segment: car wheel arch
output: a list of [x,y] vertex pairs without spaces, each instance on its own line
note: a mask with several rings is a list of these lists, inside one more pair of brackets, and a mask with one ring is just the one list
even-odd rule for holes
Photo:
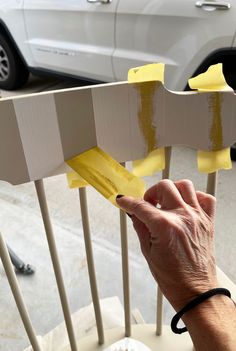
[[12,90],[17,89],[21,87],[28,81],[29,75],[29,71],[27,65],[21,55],[20,55],[15,43],[2,21],[0,24],[0,44],[2,60],[1,63],[1,68],[0,87],[1,89]]
[[28,68],[27,62],[25,60],[13,37],[12,36],[7,26],[3,20],[1,18],[0,21],[0,32],[5,38],[9,40],[9,44],[11,45],[22,62],[23,65],[27,68]]
[[[224,48],[216,51],[207,56],[203,61],[198,67],[192,75],[192,77],[196,76],[206,71],[211,65],[219,63],[223,63],[223,72],[225,76],[227,82],[235,91],[236,89],[236,67],[235,63],[236,57],[236,49],[232,49],[231,47],[229,48]],[[185,90],[190,90],[188,83],[185,88]]]

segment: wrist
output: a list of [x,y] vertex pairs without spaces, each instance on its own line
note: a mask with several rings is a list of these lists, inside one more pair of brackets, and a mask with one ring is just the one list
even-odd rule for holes
[[183,289],[180,289],[179,295],[177,290],[174,299],[169,299],[169,300],[176,312],[178,312],[191,301],[195,299],[199,296],[208,291],[220,287],[216,279],[212,283],[200,284],[199,285],[195,282],[194,282],[192,290],[191,288],[185,289],[186,293],[183,293]]
[[234,303],[228,296],[222,295],[215,295],[210,298],[204,301],[195,307],[191,310],[187,312],[183,316],[183,320],[186,324],[187,323],[192,320],[202,322],[207,321],[205,322],[210,323],[213,321],[215,325],[216,318],[221,317],[227,313],[235,313],[235,307]]
[[[200,294],[196,297],[190,301],[179,311],[176,314],[173,318],[171,322],[171,327],[173,332],[177,334],[182,334],[182,333],[187,331],[187,327],[181,328],[179,328],[178,325],[179,320],[190,311],[191,311],[200,305],[201,306],[206,301],[207,301],[216,295],[222,295],[231,298],[231,295],[229,290],[224,288],[214,288]],[[211,305],[212,303],[212,307],[210,311],[214,310],[212,302],[210,301]],[[209,317],[207,313],[208,319]]]
[[212,350],[216,351],[224,349],[226,351],[233,350],[236,342],[236,336],[235,332],[236,328],[236,311],[234,302],[229,297],[222,295],[216,295],[207,300],[206,300],[185,314],[182,318],[193,340],[196,350]]

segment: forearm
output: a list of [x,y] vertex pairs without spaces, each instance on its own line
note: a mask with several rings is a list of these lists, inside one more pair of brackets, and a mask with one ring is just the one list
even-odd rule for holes
[[189,332],[194,344],[196,351],[234,351],[236,347],[236,309],[233,301],[225,296],[217,295],[207,300],[184,315],[183,320]]

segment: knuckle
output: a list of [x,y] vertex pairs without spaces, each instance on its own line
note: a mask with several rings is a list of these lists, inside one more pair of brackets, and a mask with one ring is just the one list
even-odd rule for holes
[[160,181],[157,185],[158,188],[161,189],[159,188],[166,189],[168,187],[169,189],[170,184],[174,183],[169,179],[164,179]]
[[191,180],[187,179],[183,179],[179,181],[178,180],[177,184],[182,185],[184,187],[190,187],[188,188],[193,187],[193,182]]
[[210,202],[214,205],[215,203],[216,205],[216,197],[212,196],[214,195],[206,194],[207,198],[209,201]]
[[163,179],[158,183],[161,184],[165,184],[163,185],[168,184],[172,183],[173,182],[169,179]]
[[183,179],[182,181],[184,185],[185,184],[187,186],[193,186],[193,182],[191,180],[187,179]]

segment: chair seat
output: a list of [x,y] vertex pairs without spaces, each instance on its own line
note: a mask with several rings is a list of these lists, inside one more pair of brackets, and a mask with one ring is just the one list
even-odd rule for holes
[[[132,325],[132,338],[139,341],[143,343],[153,351],[193,351],[193,345],[188,333],[185,333],[181,335],[175,335],[168,326],[163,326],[163,332],[161,336],[157,336],[155,333],[156,326],[153,324],[141,324],[137,325]],[[97,339],[97,335],[91,335],[82,339],[78,343],[78,349],[84,351],[101,351],[105,349],[109,346],[125,337],[124,332],[124,328],[113,328],[115,329],[105,330],[105,343],[102,345],[98,345]],[[70,347],[63,349],[63,351],[70,351]]]

